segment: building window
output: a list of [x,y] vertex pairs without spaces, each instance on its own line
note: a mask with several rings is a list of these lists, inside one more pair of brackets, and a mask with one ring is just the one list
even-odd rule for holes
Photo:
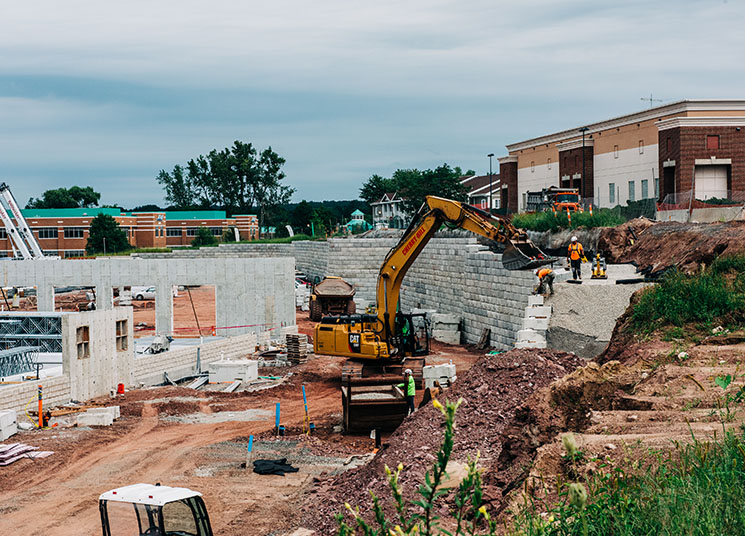
[[619,149],[618,145],[614,145],[614,158],[616,158],[616,160],[619,156]]
[[616,201],[616,197],[615,192],[616,194],[615,187],[615,183],[609,183],[609,203],[611,206],[615,205]]
[[39,239],[56,239],[58,236],[58,229],[55,227],[44,227],[37,230]]
[[5,227],[0,227],[0,239],[6,239],[8,238],[7,231]]
[[644,152],[644,144],[643,140],[639,140],[639,154],[643,154]]
[[646,199],[649,197],[648,192],[648,181],[647,179],[643,179],[642,181],[641,179],[641,197],[642,199]]
[[190,227],[186,228],[186,235],[189,236],[196,236],[198,231],[198,228],[194,227]]
[[579,155],[575,155],[574,159],[574,163],[575,167],[576,168],[580,166],[580,159]]
[[565,171],[568,166],[568,158],[566,155],[564,158],[564,165]]
[[635,181],[628,181],[628,201],[633,203],[636,199],[635,198]]
[[720,135],[706,135],[706,146],[707,150],[718,150],[720,147]]
[[84,257],[86,252],[83,250],[66,250],[68,251],[64,251],[64,258],[73,258]]
[[117,351],[123,351],[128,349],[128,329],[127,320],[120,320],[116,322],[116,343]]
[[667,145],[667,152],[670,153],[672,152],[672,140],[668,135],[666,143]]
[[82,359],[90,357],[89,336],[89,326],[81,326],[77,328],[76,333],[77,355],[78,359]]
[[173,228],[166,228],[166,236],[171,237],[178,237],[182,236],[182,229],[180,228],[175,228],[171,227]]
[[58,256],[58,251],[56,250],[43,250],[45,256]]
[[210,230],[212,234],[212,235],[217,237],[222,236],[222,228],[220,227],[211,227]]
[[547,168],[550,170],[552,166],[552,163],[551,158],[548,158],[547,163]]
[[659,197],[659,178],[655,178],[654,181],[654,197],[657,198]]
[[66,239],[79,238],[83,238],[85,229],[84,227],[64,227],[64,238]]

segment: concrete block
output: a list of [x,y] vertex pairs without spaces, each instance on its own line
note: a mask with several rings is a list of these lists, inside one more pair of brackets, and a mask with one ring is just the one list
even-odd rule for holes
[[525,308],[525,316],[532,318],[547,318],[551,316],[551,306],[534,306]]
[[17,422],[17,415],[15,410],[4,410],[0,412],[0,428],[5,427]]
[[120,406],[111,406],[91,408],[86,411],[92,413],[106,413],[110,414],[113,420],[120,418]]
[[436,340],[448,344],[455,345],[459,345],[461,340],[461,331],[439,330],[433,330],[432,336]]
[[517,342],[546,342],[545,335],[541,332],[530,329],[523,329],[518,331],[517,336]]
[[547,348],[547,342],[521,342],[519,341],[514,344],[515,349],[523,349],[530,348],[543,349]]
[[87,411],[77,416],[77,426],[109,426],[113,424],[113,417],[111,412],[91,412]]
[[18,432],[17,422],[13,422],[4,426],[0,426],[0,442],[8,439],[12,436]]
[[523,324],[523,329],[532,329],[538,331],[545,331],[549,329],[549,318],[535,318],[529,317],[524,319]]
[[258,379],[258,361],[254,360],[223,360],[214,362],[209,365],[209,381],[212,383],[231,382],[237,380],[244,381],[252,381]]
[[543,306],[544,304],[544,297],[540,295],[534,295],[528,297],[528,306]]
[[433,324],[441,323],[444,324],[460,324],[460,317],[454,314],[436,313],[432,315],[432,320]]

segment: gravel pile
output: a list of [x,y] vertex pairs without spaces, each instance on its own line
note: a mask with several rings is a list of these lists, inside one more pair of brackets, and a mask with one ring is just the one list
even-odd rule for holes
[[[504,354],[482,358],[445,394],[445,398],[454,401],[462,398],[463,402],[458,412],[453,459],[460,462],[480,451],[483,467],[489,466],[489,460],[496,460],[501,448],[502,439],[501,434],[513,418],[515,409],[539,388],[546,386],[583,364],[583,360],[574,355],[548,350],[513,350]],[[442,416],[433,406],[427,406],[405,420],[371,462],[359,468],[318,483],[301,508],[304,524],[316,529],[323,534],[333,533],[335,526],[333,515],[344,510],[344,502],[360,506],[364,516],[369,514],[370,497],[368,491],[373,491],[386,505],[390,505],[390,494],[384,471],[386,465],[394,469],[400,462],[405,466],[400,480],[406,496],[410,497],[433,461],[442,438]]]

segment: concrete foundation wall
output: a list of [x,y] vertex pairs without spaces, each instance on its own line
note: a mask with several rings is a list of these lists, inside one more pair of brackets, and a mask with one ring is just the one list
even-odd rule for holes
[[690,218],[688,209],[658,211],[656,213],[655,219],[658,221],[692,222],[705,223],[712,223],[724,221],[739,220],[744,219],[745,213],[742,207],[738,206],[737,207],[699,208],[695,208],[691,211]]
[[[111,310],[100,310],[62,315],[63,372],[70,380],[70,398],[81,401],[107,394],[120,383],[130,386],[133,382],[132,372],[134,360],[133,314],[131,307],[117,307]],[[87,356],[81,356],[78,346],[86,343],[78,341],[78,332],[88,328]],[[116,331],[117,322],[124,322],[123,339],[125,348],[117,350]]]
[[[130,285],[155,286],[157,291],[156,306],[156,330],[161,333],[172,332],[173,305],[171,291],[173,285],[214,285],[216,290],[216,323],[217,327],[238,326],[278,326],[295,324],[294,288],[294,262],[288,258],[254,258],[235,255],[231,257],[193,258],[103,258],[88,260],[13,261],[0,263],[0,282],[5,286],[37,286],[39,311],[52,311],[54,307],[54,287],[96,285],[98,310],[112,310],[112,288]],[[255,331],[256,327],[239,327],[220,331],[220,335],[237,335]]]

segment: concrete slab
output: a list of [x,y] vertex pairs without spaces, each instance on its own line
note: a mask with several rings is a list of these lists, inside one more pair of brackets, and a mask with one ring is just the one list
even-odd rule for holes
[[211,383],[231,382],[238,380],[245,382],[258,379],[258,361],[254,360],[225,360],[211,363],[209,366],[209,377]]
[[523,329],[518,331],[517,342],[540,342],[545,343],[545,336],[541,332],[531,329]]
[[77,426],[108,426],[112,425],[114,420],[111,412],[89,412],[87,411],[77,416]]
[[529,317],[524,319],[523,324],[523,329],[530,329],[538,331],[545,331],[549,329],[550,318],[535,318]]
[[113,420],[120,418],[120,406],[111,406],[91,408],[86,412],[90,413],[106,413],[110,414]]
[[0,412],[0,428],[7,427],[12,424],[17,422],[17,414],[15,410],[4,410]]
[[547,348],[547,344],[544,340],[544,342],[515,342],[515,348],[518,349],[534,348],[539,349],[543,349]]
[[433,338],[438,341],[448,344],[455,345],[459,345],[461,340],[461,331],[439,330],[435,329],[433,332]]
[[525,310],[525,314],[526,318],[547,318],[551,316],[552,308],[550,305],[546,305],[542,306],[537,306],[527,307]]
[[536,295],[532,296],[528,296],[528,305],[529,307],[534,306],[540,306],[544,305],[544,297],[540,295]]

